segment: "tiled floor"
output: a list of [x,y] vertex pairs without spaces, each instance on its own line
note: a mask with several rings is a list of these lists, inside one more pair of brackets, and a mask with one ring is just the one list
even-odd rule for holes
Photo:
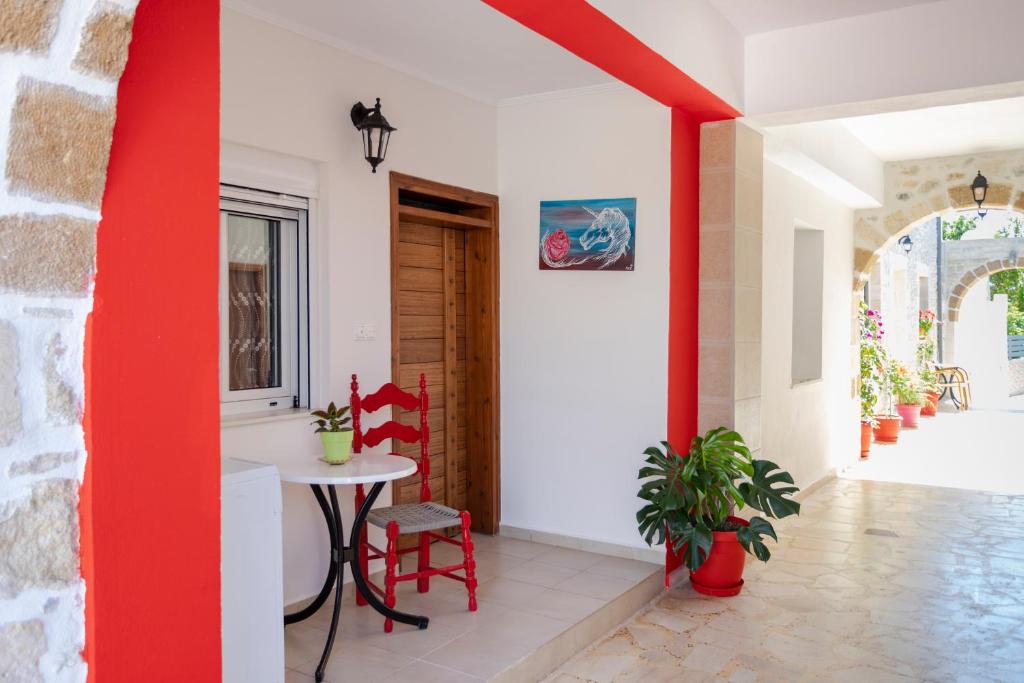
[[[325,675],[330,683],[383,681],[462,682],[487,680],[537,652],[540,647],[577,628],[598,613],[608,615],[610,609],[646,586],[655,586],[624,612],[616,614],[583,642],[566,644],[574,653],[632,613],[655,593],[661,569],[659,565],[500,537],[477,535],[475,539],[478,581],[478,612],[468,612],[464,585],[444,578],[434,578],[429,594],[416,594],[414,581],[399,584],[397,608],[430,616],[430,627],[422,631],[397,623],[392,634],[383,633],[383,618],[368,607],[355,607],[352,584],[346,584],[339,637]],[[330,618],[329,603],[308,621],[286,627],[287,683],[311,682],[324,642]],[[456,563],[458,548],[433,544],[432,564]]]
[[[743,593],[735,598],[718,599],[699,596],[683,581],[600,642],[564,665],[548,679],[557,683],[576,681],[842,681],[875,683],[885,681],[1024,681],[1024,497],[904,484],[840,479],[829,482],[806,499],[801,516],[778,523],[780,542],[768,564],[748,560]],[[1014,443],[1019,458],[1019,430]],[[974,467],[966,458],[963,469]]]

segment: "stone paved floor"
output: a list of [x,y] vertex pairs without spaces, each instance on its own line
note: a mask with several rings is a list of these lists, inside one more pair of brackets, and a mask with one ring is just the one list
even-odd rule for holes
[[[1024,494],[1024,395],[1008,399],[999,407],[960,413],[942,412],[934,417],[922,417],[919,430],[902,430],[897,444],[873,444],[869,459],[856,464],[842,476],[854,478],[984,490],[1010,494]],[[952,410],[948,403],[943,403],[943,410]]]
[[717,599],[698,596],[683,579],[648,608],[555,672],[548,680],[558,683],[574,681],[840,681],[876,683],[886,681],[1024,681],[1024,497],[884,482],[841,479],[830,481],[806,499],[800,517],[777,524],[781,541],[768,564],[749,559],[741,596]]

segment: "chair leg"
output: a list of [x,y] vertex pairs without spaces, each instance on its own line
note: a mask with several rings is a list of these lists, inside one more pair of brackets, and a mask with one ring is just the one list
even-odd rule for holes
[[470,532],[471,517],[469,511],[464,511],[460,514],[462,525],[462,544],[464,557],[466,584],[469,598],[468,607],[469,611],[477,611],[476,591],[477,581],[475,575],[475,560],[473,556],[473,545]]
[[[421,532],[419,540],[418,563],[418,572],[424,572],[430,568],[430,535],[426,532]],[[417,580],[417,589],[419,593],[427,593],[429,589],[430,576],[420,576]]]
[[[396,522],[391,520],[386,527],[387,543],[385,562],[385,605],[390,608],[394,608],[396,601],[395,589],[398,558],[397,550],[398,526]],[[393,629],[393,621],[389,618],[385,618],[384,632],[390,633]]]
[[[369,577],[368,556],[368,529],[365,524],[362,530],[360,543],[356,550],[357,556],[357,562],[359,562],[362,573],[364,577]],[[354,504],[357,514],[365,499],[364,487],[360,484],[356,486],[356,491]],[[366,600],[359,591],[355,591],[356,606],[364,606],[368,604]]]

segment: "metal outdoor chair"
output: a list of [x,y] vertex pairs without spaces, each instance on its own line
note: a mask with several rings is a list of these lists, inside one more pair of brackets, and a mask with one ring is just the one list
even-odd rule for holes
[[[420,459],[417,473],[420,478],[420,502],[373,509],[367,516],[367,522],[385,530],[387,540],[386,549],[382,550],[369,543],[365,532],[357,552],[364,576],[368,575],[368,560],[385,559],[385,585],[382,589],[368,580],[371,589],[382,596],[387,606],[393,608],[396,602],[395,589],[398,582],[416,580],[418,593],[429,592],[429,581],[432,576],[443,576],[465,583],[468,591],[468,610],[477,610],[475,567],[470,529],[471,518],[469,511],[459,511],[432,501],[429,483],[430,472],[428,410],[429,406],[425,375],[420,375],[418,397],[402,390],[393,383],[387,383],[373,393],[360,398],[357,376],[353,373],[351,385],[351,409],[353,429],[353,452],[359,454],[364,446],[374,447],[386,439],[394,438],[406,443],[420,443]],[[391,405],[419,413],[419,429],[391,420],[363,432],[361,426],[362,412],[370,413]],[[463,552],[463,561],[459,564],[435,568],[430,566],[430,547],[433,539],[460,547]],[[400,555],[418,551],[417,570],[399,575]],[[404,549],[398,549],[398,536],[403,533],[418,533],[418,544]],[[461,541],[436,532],[452,527],[460,527]],[[365,498],[362,485],[357,485],[355,504],[357,510]],[[384,632],[392,632],[392,619],[385,619]],[[364,605],[366,601],[357,595],[357,604]]]
[[954,366],[937,366],[935,369],[940,379],[939,386],[942,390],[939,400],[945,397],[948,393],[952,401],[959,411],[965,411],[969,409],[971,401],[971,393],[969,375],[963,368]]

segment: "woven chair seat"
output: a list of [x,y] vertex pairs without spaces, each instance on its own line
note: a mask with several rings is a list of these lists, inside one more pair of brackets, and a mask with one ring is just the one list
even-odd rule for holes
[[461,525],[460,513],[452,508],[433,502],[415,504],[406,504],[371,510],[367,517],[369,523],[381,528],[386,528],[390,521],[394,521],[398,524],[401,533],[414,533]]

